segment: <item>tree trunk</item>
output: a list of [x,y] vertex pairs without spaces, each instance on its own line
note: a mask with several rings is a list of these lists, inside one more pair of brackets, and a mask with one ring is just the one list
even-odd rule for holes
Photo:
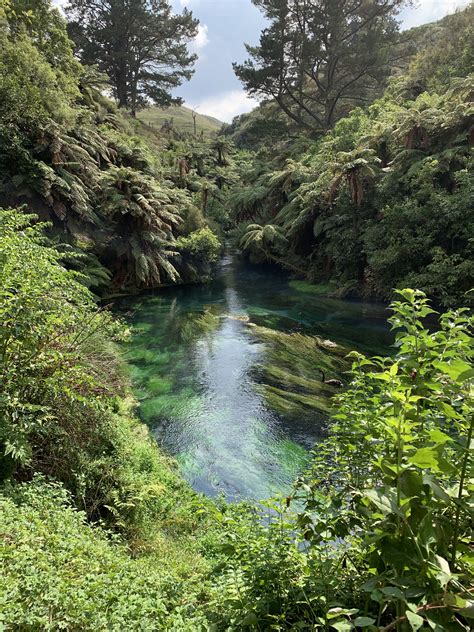
[[115,85],[117,96],[118,103],[120,108],[128,108],[128,100],[126,74],[126,69],[122,67],[116,70],[115,78],[116,76]]
[[204,187],[202,191],[202,207],[201,205],[202,211],[205,213],[207,211],[207,207],[209,194],[209,189],[206,187]]

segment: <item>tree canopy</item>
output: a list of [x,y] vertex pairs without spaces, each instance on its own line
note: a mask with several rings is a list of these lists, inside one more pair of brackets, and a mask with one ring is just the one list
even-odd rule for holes
[[70,0],[67,10],[70,19],[69,32],[76,44],[81,61],[86,64],[97,64],[100,70],[107,74],[120,107],[129,108],[133,113],[148,102],[163,106],[182,103],[182,99],[172,96],[171,91],[193,75],[192,69],[196,56],[189,52],[187,45],[196,34],[198,22],[186,8],[181,14],[174,14],[168,0]]
[[320,130],[329,129],[338,118],[347,113],[352,107],[369,102],[374,96],[374,92],[386,79],[391,62],[398,54],[396,45],[398,26],[395,17],[405,0],[371,0],[367,2],[355,0],[253,0],[271,24],[262,31],[259,46],[246,46],[250,56],[243,64],[234,64],[234,69],[249,94],[275,100],[289,117],[305,127]]

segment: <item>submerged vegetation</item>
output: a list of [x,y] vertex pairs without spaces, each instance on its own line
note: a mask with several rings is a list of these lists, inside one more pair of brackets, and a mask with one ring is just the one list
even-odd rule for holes
[[[472,534],[473,498],[473,318],[467,307],[473,278],[472,151],[472,7],[400,37],[394,17],[400,2],[290,1],[254,0],[272,22],[248,62],[235,68],[249,92],[266,95],[267,101],[217,135],[186,134],[167,121],[157,130],[134,115],[150,102],[162,105],[174,101],[170,91],[191,75],[194,58],[185,47],[198,25],[190,11],[174,17],[167,0],[119,2],[73,0],[69,11],[78,21],[70,24],[48,0],[0,0],[0,283],[0,628],[8,630],[334,630],[468,632],[474,617]],[[227,448],[245,430],[231,417],[232,435],[223,437],[218,414],[203,405],[202,387],[180,380],[193,353],[209,359],[234,325],[259,359],[227,381],[219,363],[212,379],[226,386],[254,374],[250,419],[265,401],[272,414],[315,425],[318,442],[312,453],[282,437],[262,453],[266,436],[253,418],[251,456],[278,465],[296,479],[284,499],[233,502],[197,494],[183,478],[183,464],[166,455],[150,432],[157,417],[175,422],[199,411]],[[292,274],[286,286],[311,302],[325,295],[391,299],[392,354],[367,357],[327,338],[325,324],[308,333],[299,312],[286,328],[282,315],[256,306],[244,313],[230,290],[225,302],[211,293],[209,304],[185,312],[174,298],[164,307],[158,291],[149,301],[153,313],[131,329],[102,299],[145,289],[207,281],[228,237],[253,263],[268,261]],[[248,460],[239,464],[246,477],[258,477]],[[127,55],[113,57],[118,44],[127,36]],[[155,336],[157,321],[165,335]]]
[[252,330],[257,338],[265,343],[264,361],[258,370],[261,383],[260,387],[271,408],[296,418],[308,417],[314,422],[319,412],[320,420],[326,418],[331,409],[330,399],[334,392],[334,386],[330,381],[336,379],[333,375],[341,375],[349,364],[345,357],[349,351],[331,341],[298,333],[284,333],[260,327]]

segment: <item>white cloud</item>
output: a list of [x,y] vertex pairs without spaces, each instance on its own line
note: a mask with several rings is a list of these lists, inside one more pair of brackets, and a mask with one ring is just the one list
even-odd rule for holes
[[198,52],[202,50],[209,42],[208,29],[207,25],[199,23],[197,34],[194,39],[190,42],[189,49],[193,52]]
[[234,117],[238,115],[249,111],[253,109],[258,105],[258,101],[247,96],[243,90],[232,90],[227,92],[221,93],[211,97],[206,98],[199,102],[194,104],[186,103],[187,106],[197,110],[201,114],[206,114],[214,117],[226,122],[231,122]]
[[417,0],[414,8],[405,10],[403,14],[403,27],[408,28],[430,22],[440,19],[449,13],[453,13],[458,8],[462,8],[469,4],[470,0]]

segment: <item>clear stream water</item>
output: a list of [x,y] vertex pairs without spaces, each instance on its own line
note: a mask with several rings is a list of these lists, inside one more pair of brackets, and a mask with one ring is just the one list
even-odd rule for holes
[[[383,306],[328,298],[306,291],[286,274],[274,268],[250,266],[230,253],[221,260],[212,283],[196,286],[185,286],[163,289],[118,301],[117,309],[136,330],[125,351],[131,368],[135,392],[140,403],[139,412],[164,450],[176,457],[186,478],[196,490],[212,496],[224,493],[229,500],[244,498],[262,499],[287,490],[308,461],[308,451],[318,442],[320,425],[307,418],[298,421],[272,410],[256,386],[255,366],[262,360],[265,344],[256,339],[246,321],[280,331],[314,334],[369,354],[387,352],[392,339],[386,323],[387,313]],[[207,326],[201,317],[206,313],[212,315]]]

